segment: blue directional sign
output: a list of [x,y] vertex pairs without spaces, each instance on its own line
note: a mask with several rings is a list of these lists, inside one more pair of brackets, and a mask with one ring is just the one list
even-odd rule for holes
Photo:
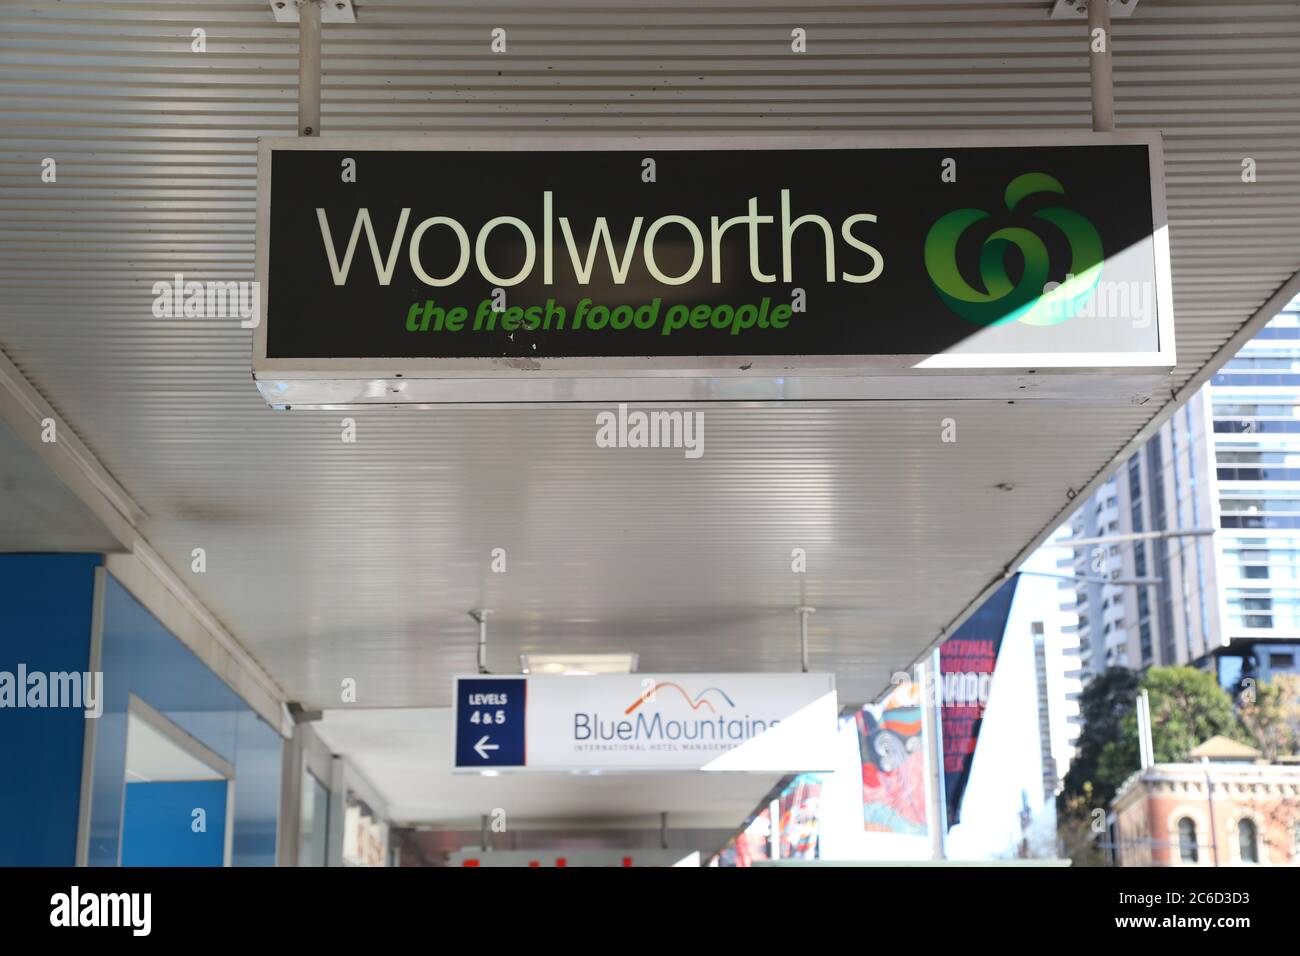
[[526,699],[527,677],[464,677],[457,678],[455,696],[455,768],[469,770],[502,767],[524,767],[526,751]]

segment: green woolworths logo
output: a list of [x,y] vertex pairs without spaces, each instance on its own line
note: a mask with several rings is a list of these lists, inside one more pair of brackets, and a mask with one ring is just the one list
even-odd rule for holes
[[[1036,211],[1033,216],[1056,225],[1070,242],[1071,264],[1064,281],[1048,291],[1049,255],[1043,240],[1033,231],[1022,227],[1003,227],[986,238],[980,252],[979,273],[986,292],[970,286],[959,272],[956,260],[958,240],[970,225],[990,217],[989,212],[969,208],[956,210],[941,217],[930,229],[923,246],[926,270],[940,297],[956,314],[980,326],[996,326],[1016,321],[1035,326],[1055,325],[1070,319],[1093,293],[1099,281],[1104,262],[1101,238],[1090,220],[1069,209],[1055,206]],[[1025,173],[1010,181],[1005,192],[1005,206],[1012,212],[1025,197],[1040,193],[1066,193],[1060,182],[1046,173]],[[1025,263],[1020,281],[1013,285],[1006,270],[1005,255],[1010,245],[1018,248]]]

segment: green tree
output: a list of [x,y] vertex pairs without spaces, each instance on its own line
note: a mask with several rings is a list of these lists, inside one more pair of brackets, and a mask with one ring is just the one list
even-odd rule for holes
[[1295,753],[1300,743],[1300,675],[1278,674],[1270,684],[1251,684],[1243,692],[1240,699],[1239,715],[1242,723],[1252,736],[1254,743],[1268,760],[1273,761],[1280,755]]
[[1121,737],[1124,718],[1133,712],[1135,699],[1139,686],[1138,674],[1128,669],[1116,667],[1104,671],[1087,684],[1080,697],[1080,713],[1083,723],[1075,755],[1071,763],[1058,804],[1058,811],[1064,814],[1071,799],[1084,798],[1088,806],[1107,806],[1115,791],[1098,783],[1098,775],[1103,752],[1107,744]]
[[1135,701],[1140,689],[1148,690],[1152,721],[1152,738],[1155,762],[1185,762],[1193,748],[1213,736],[1221,734],[1251,744],[1253,739],[1236,717],[1231,697],[1220,687],[1212,673],[1185,667],[1151,667],[1139,681],[1132,671],[1112,669],[1091,682],[1080,698],[1084,722],[1077,755],[1068,772],[1063,796],[1080,796],[1084,783],[1092,783],[1094,798],[1100,806],[1108,806],[1121,784],[1140,767]]
[[[1156,762],[1181,762],[1187,760],[1191,750],[1211,737],[1220,734],[1248,744],[1251,740],[1237,718],[1230,695],[1221,688],[1213,674],[1191,667],[1151,667],[1143,678],[1142,687],[1149,692],[1152,723],[1153,750]],[[1131,719],[1134,750],[1136,756],[1136,718],[1134,714]]]
[[1098,838],[1105,834],[1104,809],[1098,805],[1090,783],[1084,782],[1080,794],[1063,795],[1064,799],[1058,809],[1057,830],[1062,855],[1071,859],[1074,866],[1097,867],[1106,865],[1108,857],[1099,845]]
[[[1153,754],[1156,763],[1186,762],[1192,749],[1215,735],[1222,735],[1247,743],[1251,742],[1250,736],[1237,718],[1231,697],[1219,685],[1214,675],[1192,667],[1151,667],[1140,682],[1140,688],[1148,691],[1151,712]],[[1135,702],[1130,702],[1129,711],[1122,716],[1118,735],[1103,744],[1095,779],[1099,794],[1105,792],[1107,805],[1127,778],[1140,768]]]

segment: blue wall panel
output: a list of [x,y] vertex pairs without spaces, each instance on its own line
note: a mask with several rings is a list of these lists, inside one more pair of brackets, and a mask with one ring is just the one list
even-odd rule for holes
[[118,863],[125,771],[127,711],[130,694],[136,695],[235,767],[235,784],[232,863],[236,865],[274,865],[276,820],[278,816],[282,742],[277,732],[260,719],[244,701],[191,652],[111,576],[106,577],[102,655],[105,678],[105,716],[99,721],[95,753],[89,863],[109,867]]
[[280,796],[283,738],[252,711],[248,710],[238,714],[236,764],[237,779],[234,814],[236,825],[233,832],[232,866],[276,866],[276,841]]
[[[67,866],[74,865],[86,718],[82,708],[18,708],[7,706],[0,710],[0,766],[5,777],[0,785],[0,865],[44,865]],[[0,670],[16,676],[21,663],[31,672],[58,673],[85,672],[89,665],[95,568],[100,564],[100,555],[63,554],[0,554]]]
[[[122,866],[160,866],[221,867],[224,861],[224,835],[228,784],[223,780],[213,781],[135,782],[127,784],[122,826]],[[195,815],[196,808],[204,811],[201,817]],[[196,830],[196,825],[201,818],[203,828]]]

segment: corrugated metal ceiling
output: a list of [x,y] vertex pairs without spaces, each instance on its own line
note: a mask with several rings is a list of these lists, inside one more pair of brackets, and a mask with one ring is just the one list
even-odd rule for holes
[[[252,279],[255,137],[295,133],[296,29],[275,24],[266,2],[101,2],[7,3],[0,12],[0,345],[149,514],[142,531],[295,700],[336,706],[340,679],[356,677],[362,706],[446,705],[451,674],[473,670],[476,631],[467,608],[494,607],[490,664],[509,671],[519,650],[637,650],[645,671],[797,668],[795,604],[812,604],[812,666],[837,670],[848,699],[872,697],[967,606],[1156,412],[1103,395],[1086,405],[710,407],[703,460],[595,449],[590,410],[358,412],[358,444],[341,444],[338,413],[270,411],[249,382],[249,333],[230,322],[154,319],[150,286],[179,272],[192,279]],[[1087,129],[1090,109],[1084,24],[1048,19],[1049,0],[867,3],[630,2],[488,3],[359,3],[357,24],[325,26],[322,127],[329,134],[535,131],[679,133],[950,129]],[[1165,133],[1180,365],[1170,386],[1185,383],[1300,265],[1300,3],[1144,0],[1133,18],[1114,23],[1118,124]],[[958,444],[937,440],[944,416],[958,417]],[[788,53],[794,26],[808,29],[809,53]],[[488,52],[491,28],[507,29],[508,54]],[[790,573],[791,548],[808,549],[808,574]],[[489,573],[490,549],[507,549],[508,573]],[[40,182],[41,158],[57,158],[58,184]],[[188,573],[193,547],[208,551],[206,575]],[[1258,183],[1241,183],[1242,158],[1257,160]],[[189,52],[194,27],[206,29],[207,53]]]

